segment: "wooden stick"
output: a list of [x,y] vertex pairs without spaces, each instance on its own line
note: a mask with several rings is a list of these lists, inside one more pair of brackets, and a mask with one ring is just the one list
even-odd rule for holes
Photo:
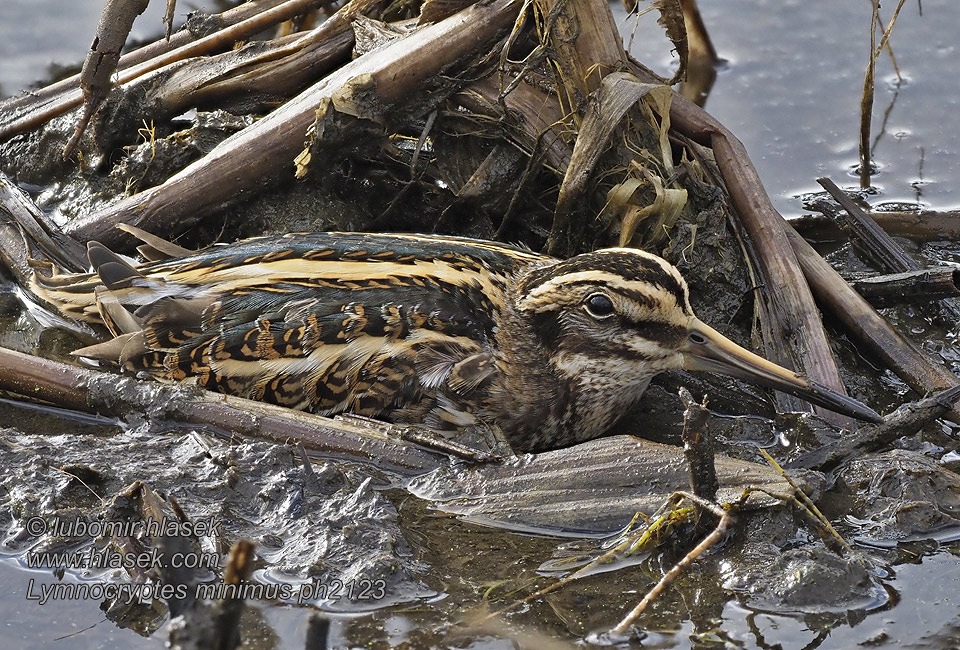
[[[918,242],[960,239],[960,212],[956,211],[871,211],[866,214],[892,236],[905,238]],[[813,209],[824,214],[805,215],[790,222],[807,240],[839,239],[842,235],[832,218],[832,214],[826,211],[826,206],[818,206]]]
[[[773,355],[780,364],[798,366],[811,379],[841,393],[845,390],[818,311],[797,259],[783,231],[785,222],[768,197],[742,143],[722,127],[711,134],[711,142],[718,165],[739,218],[757,252],[760,273],[767,290],[763,294],[770,307],[773,341],[767,341],[766,353]],[[818,408],[816,413],[839,426],[850,427],[852,423],[849,418]],[[674,104],[690,102],[675,97]]]
[[870,217],[886,231],[895,236],[900,236],[919,241],[944,240],[960,239],[960,211],[948,211],[891,212],[877,211],[870,211]]
[[121,56],[121,52],[136,18],[146,10],[149,0],[107,0],[102,12],[94,39],[85,59],[80,75],[80,85],[83,96],[83,110],[72,135],[62,152],[63,159],[68,161],[91,118],[100,106],[112,87],[112,77]]
[[867,216],[854,201],[829,178],[821,177],[816,180],[844,209],[848,233],[852,243],[866,256],[865,261],[885,272],[894,273],[919,270],[922,266],[907,254],[884,230]]
[[852,280],[852,287],[875,307],[886,307],[903,304],[915,304],[960,296],[960,270],[947,267],[939,267],[915,271],[863,278]]
[[[48,221],[46,217],[26,195],[4,174],[0,172],[0,220],[0,261],[13,273],[20,286],[26,286],[33,274],[28,260],[35,257],[59,264],[62,269],[79,272],[87,267],[85,248],[70,238],[63,235],[57,227]],[[39,247],[38,251],[31,251],[31,245]]]
[[715,501],[719,486],[715,465],[713,440],[706,428],[706,422],[709,412],[706,408],[706,396],[702,403],[697,403],[687,388],[681,388],[679,392],[681,400],[685,406],[682,432],[681,436],[684,443],[684,455],[687,461],[692,492],[697,496],[711,502]]
[[678,89],[679,94],[699,105],[703,105],[716,79],[719,59],[699,10],[696,0],[680,0],[686,31],[688,46],[688,61],[686,74]]

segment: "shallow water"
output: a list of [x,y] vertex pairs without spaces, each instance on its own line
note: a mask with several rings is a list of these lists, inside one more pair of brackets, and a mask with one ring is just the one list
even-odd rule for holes
[[[815,179],[827,175],[842,187],[857,186],[860,101],[869,48],[870,2],[729,0],[700,2],[700,8],[719,56],[725,60],[705,107],[739,137],[746,147],[777,208],[788,218],[803,212],[798,196],[821,190]],[[879,193],[869,199],[871,203],[899,202],[936,209],[960,207],[960,97],[955,79],[960,78],[960,52],[954,27],[960,15],[953,0],[936,0],[922,3],[906,2],[889,40],[902,77],[900,82],[886,52],[877,61],[872,137],[875,163],[879,171],[872,181]],[[662,74],[672,74],[675,63],[651,13],[641,18],[632,49],[634,56]],[[627,39],[635,19],[626,19],[618,6],[613,4]],[[883,3],[880,19],[889,20],[896,3]]]
[[[827,174],[843,187],[856,186],[860,90],[868,45],[868,2],[713,0],[700,7],[719,53],[725,59],[706,107],[744,141],[777,207],[788,217],[801,214],[803,194],[820,190],[814,179]],[[960,78],[955,0],[925,1],[921,17],[916,2],[905,5],[891,41],[904,81],[897,82],[887,55],[880,57],[874,115],[875,161],[879,169],[870,203],[900,202],[943,210],[960,206],[960,97],[955,80]],[[845,617],[789,616],[755,610],[729,598],[716,613],[727,647],[884,647],[953,648],[960,644],[960,552],[955,542],[890,552],[893,574],[883,580],[892,600],[872,612],[855,611]],[[549,559],[558,541],[477,528],[434,513],[418,500],[397,498],[400,526],[433,571],[429,586],[444,594],[432,602],[393,607],[369,617],[335,619],[331,639],[335,648],[348,645],[428,647],[441,641],[426,630],[459,619],[460,605],[504,580],[535,581],[538,564]],[[45,76],[50,65],[79,65],[99,15],[99,2],[4,0],[0,5],[0,93],[11,94]],[[24,599],[29,578],[50,573],[27,572],[15,558],[0,558],[0,579],[13,587],[0,596],[0,621],[5,625],[5,647],[39,648],[164,647],[164,630],[145,638],[105,620],[95,601],[67,601],[45,607]],[[662,567],[641,565],[595,580],[596,598],[589,587],[529,608],[522,621],[543,621],[541,632],[573,641],[589,631],[577,628],[585,620],[612,623],[641,596]],[[244,625],[249,648],[303,648],[305,608],[258,603]],[[703,636],[705,621],[690,622],[700,603],[669,593],[653,611],[651,627],[662,627],[644,641],[649,647],[717,647]],[[643,18],[632,50],[636,57],[664,73],[672,69],[668,49],[650,15]],[[468,635],[450,647],[511,648],[512,644],[493,633]],[[164,3],[156,1],[135,26],[136,38],[156,33]],[[21,411],[1,409],[0,426],[20,421]],[[609,605],[609,593],[624,594],[608,616],[592,617]],[[567,619],[571,611],[585,613],[580,622]],[[623,33],[629,33],[632,19],[624,19]],[[719,599],[723,594],[708,594],[703,600]],[[883,6],[886,20],[892,4]]]

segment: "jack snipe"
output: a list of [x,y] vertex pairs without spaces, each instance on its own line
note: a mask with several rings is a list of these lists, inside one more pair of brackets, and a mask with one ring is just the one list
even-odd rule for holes
[[77,351],[78,355],[110,361],[169,380],[191,379],[208,389],[325,414],[348,412],[444,431],[477,424],[499,427],[518,452],[565,446],[602,435],[640,397],[654,373],[679,368],[725,373],[800,396],[814,403],[862,419],[877,421],[880,416],[858,402],[810,382],[741,348],[696,318],[690,308],[687,286],[677,269],[657,256],[633,249],[607,249],[559,260],[493,242],[439,236],[320,233],[258,238],[190,253],[144,234],[154,258],[180,254],[134,267],[98,243],[88,245],[94,274],[35,276],[33,290],[70,317],[106,325],[115,338]]

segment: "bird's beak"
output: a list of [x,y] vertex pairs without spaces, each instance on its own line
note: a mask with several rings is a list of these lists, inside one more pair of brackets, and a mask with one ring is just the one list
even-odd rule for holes
[[695,317],[690,320],[686,344],[680,349],[684,360],[683,367],[687,370],[716,372],[785,392],[836,412],[874,423],[883,422],[883,418],[873,410],[856,400],[808,380],[794,372],[777,365],[741,347]]

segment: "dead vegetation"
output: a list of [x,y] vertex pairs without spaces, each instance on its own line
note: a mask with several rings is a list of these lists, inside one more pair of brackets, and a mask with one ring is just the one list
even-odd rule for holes
[[[264,197],[300,192],[315,200],[322,224],[361,230],[435,231],[521,242],[560,257],[604,245],[639,246],[663,254],[687,272],[698,300],[713,302],[712,318],[727,324],[746,305],[752,314],[740,335],[758,338],[766,356],[840,392],[843,380],[817,306],[835,315],[861,344],[921,394],[960,385],[956,377],[897,331],[816,253],[775,210],[739,140],[713,118],[626,54],[608,6],[600,0],[431,0],[421,3],[351,0],[338,6],[322,1],[250,2],[125,56],[109,57],[111,65],[0,105],[0,158],[20,182],[42,183],[65,178],[89,188],[92,209],[75,214],[62,229],[52,225],[4,178],[1,208],[11,219],[0,226],[4,262],[21,280],[35,269],[25,262],[32,258],[67,268],[83,266],[81,243],[94,240],[127,249],[134,241],[119,224],[200,242],[249,232],[243,217]],[[132,380],[116,389],[103,374],[3,351],[2,388],[80,411],[167,418],[213,429],[296,440],[312,449],[373,461],[393,471],[414,474],[441,466],[436,456],[364,422],[333,422],[228,398],[150,390]],[[954,390],[906,416],[797,462],[797,466],[827,469],[867,449],[877,449],[945,412],[957,418]],[[188,109],[256,117],[230,122],[216,142],[186,145],[201,130],[174,119]],[[688,66],[684,14],[691,15],[689,2],[655,2],[667,32],[682,58],[678,78]],[[673,497],[669,505],[696,503],[720,521],[713,533],[657,585],[661,590],[732,524],[727,511],[703,502],[697,494]],[[330,12],[325,21],[306,20],[265,40],[248,40],[258,31],[309,12]],[[623,635],[650,601],[645,599],[613,632]],[[597,457],[563,456],[564,468],[598,462]],[[743,468],[726,466],[718,481],[728,487]],[[689,50],[716,56],[703,34]],[[800,403],[780,395],[782,410],[801,410]],[[836,426],[851,426],[842,416],[820,414]],[[333,214],[344,204],[359,206],[354,212]],[[616,443],[603,448],[609,455],[625,449]],[[951,279],[941,295],[957,295]],[[281,231],[293,228],[284,221],[269,226]]]

